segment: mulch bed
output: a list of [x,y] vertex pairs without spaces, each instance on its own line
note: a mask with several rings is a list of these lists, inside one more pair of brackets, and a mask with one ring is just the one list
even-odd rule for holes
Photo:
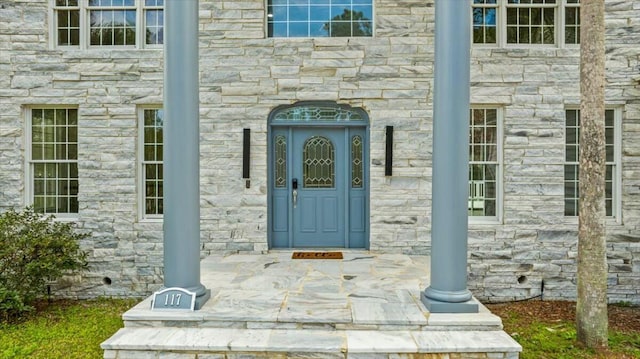
[[[575,302],[563,301],[550,301],[530,300],[526,301],[500,304],[487,304],[487,307],[495,314],[504,318],[510,312],[518,315],[518,321],[523,323],[526,321],[530,322],[539,321],[552,323],[562,321],[575,321]],[[609,328],[615,330],[627,333],[640,333],[640,306],[627,306],[609,305],[608,310]]]

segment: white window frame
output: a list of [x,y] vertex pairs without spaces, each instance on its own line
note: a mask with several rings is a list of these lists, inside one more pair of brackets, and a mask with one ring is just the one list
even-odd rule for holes
[[[496,144],[497,148],[496,175],[496,212],[495,216],[473,216],[469,215],[469,224],[497,224],[502,223],[503,215],[503,195],[504,183],[503,172],[504,170],[503,147],[504,129],[503,131],[504,117],[504,107],[501,105],[479,104],[478,105],[472,104],[470,107],[470,118],[473,110],[480,109],[486,110],[487,109],[496,110],[496,133],[497,139]],[[485,162],[473,162],[470,157],[468,166],[474,164],[481,164]],[[471,131],[471,126],[469,126],[468,131]]]
[[[513,48],[532,47],[537,48],[541,47],[572,48],[579,48],[579,44],[569,44],[565,43],[565,9],[568,7],[579,7],[579,4],[568,3],[568,0],[557,0],[556,4],[508,4],[508,0],[496,0],[496,4],[472,4],[471,9],[471,38],[472,46],[477,47],[488,47]],[[555,8],[554,21],[554,30],[555,40],[553,44],[514,43],[507,43],[507,8],[528,8],[533,6],[537,7]],[[496,8],[497,13],[496,18],[496,43],[473,43],[473,9],[476,7],[489,8]]]
[[162,164],[162,161],[147,161],[144,157],[144,149],[145,143],[144,132],[145,128],[144,117],[145,110],[162,110],[162,105],[146,105],[144,106],[139,106],[137,110],[138,124],[138,151],[137,149],[138,157],[138,197],[138,218],[143,221],[156,222],[161,222],[163,219],[163,214],[146,214],[146,191],[145,193],[146,185],[146,164]]
[[[89,0],[78,0],[78,6],[71,8],[56,6],[56,0],[49,0],[48,10],[49,14],[49,40],[51,49],[79,49],[83,50],[90,49],[129,49],[163,49],[163,44],[146,44],[146,10],[152,10],[163,9],[165,6],[149,6],[145,5],[145,0],[135,0],[135,5],[129,8],[135,8],[136,14],[136,36],[135,45],[90,45],[90,11],[98,7],[89,6]],[[79,12],[79,24],[80,28],[78,45],[58,45],[58,24],[57,13],[58,9],[64,10],[69,9],[77,9]],[[113,7],[113,9],[122,9],[128,7]],[[107,10],[112,8],[103,8]]]
[[[614,105],[605,105],[605,111],[611,110],[614,111],[614,141],[613,145],[614,151],[614,155],[613,162],[606,163],[613,166],[612,192],[612,215],[606,217],[607,223],[613,223],[622,224],[622,134],[622,121],[623,107]],[[572,223],[578,223],[578,216],[572,216],[564,215],[564,185],[563,187],[563,205],[562,212],[565,219]],[[565,108],[565,113],[569,110],[580,110],[579,106],[571,106]],[[565,139],[562,146],[566,146],[566,119],[564,125]],[[573,164],[573,162],[566,162],[566,147],[565,148],[565,160],[562,165]],[[563,177],[563,185],[564,183],[564,175]]]
[[[264,29],[266,38],[281,39],[293,39],[316,38],[340,38],[342,37],[322,36],[289,36],[287,33],[287,36],[269,36],[269,24],[271,16],[269,12],[269,0],[264,0],[265,12],[265,16]],[[371,0],[371,6],[372,16],[370,20],[371,22],[371,36],[343,37],[341,38],[374,38],[376,33],[376,20],[375,22],[376,14],[376,7],[375,0]],[[286,23],[296,22],[290,20]],[[306,22],[309,23],[309,21]]]
[[[52,161],[38,160],[33,160],[32,147],[32,110],[57,110],[61,109],[78,111],[78,105],[32,105],[23,107],[23,115],[25,120],[24,141],[25,165],[24,169],[25,187],[25,203],[29,206],[33,206],[34,202],[34,192],[35,194],[34,184],[35,180],[34,175],[34,165],[37,163],[75,163],[79,165],[79,147],[77,151],[77,157],[75,161],[69,160],[56,160]],[[45,215],[54,215],[56,220],[63,221],[75,221],[79,219],[80,205],[80,191],[78,191],[78,212],[60,213],[45,213]],[[79,128],[80,117],[78,113],[78,121],[75,127]],[[80,176],[78,172],[78,182],[80,182]],[[78,136],[78,143],[81,141]]]

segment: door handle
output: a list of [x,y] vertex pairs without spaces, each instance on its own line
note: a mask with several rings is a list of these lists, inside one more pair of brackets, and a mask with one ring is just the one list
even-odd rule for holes
[[298,182],[297,178],[294,178],[292,181],[292,193],[293,207],[296,208],[297,204],[297,198],[298,192],[297,190],[298,186]]

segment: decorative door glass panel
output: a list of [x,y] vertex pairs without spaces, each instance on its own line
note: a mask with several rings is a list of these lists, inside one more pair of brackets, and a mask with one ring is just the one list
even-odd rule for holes
[[363,157],[362,138],[359,136],[355,136],[352,138],[351,149],[352,171],[352,188],[363,188]]
[[285,136],[278,135],[275,139],[275,154],[274,158],[275,164],[275,169],[274,173],[275,177],[274,183],[276,188],[286,188],[287,168],[287,145]]
[[334,188],[335,178],[335,151],[332,142],[327,138],[318,136],[314,136],[305,141],[303,152],[303,183],[305,188]]

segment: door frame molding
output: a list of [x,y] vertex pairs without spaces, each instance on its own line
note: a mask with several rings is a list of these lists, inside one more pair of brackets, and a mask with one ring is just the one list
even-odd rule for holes
[[[364,129],[363,159],[365,164],[364,178],[366,203],[365,210],[365,238],[364,249],[368,249],[370,245],[370,222],[369,218],[370,208],[370,148],[369,144],[370,134],[369,118],[368,114],[364,109],[344,104],[339,104],[334,101],[301,101],[287,105],[280,105],[272,109],[268,117],[267,144],[267,240],[269,249],[274,249],[273,214],[273,195],[272,190],[274,186],[274,138],[273,129],[278,128],[284,128],[288,129],[299,128],[321,127],[341,129],[352,127]],[[312,119],[294,120],[290,119],[284,120],[276,119],[277,114],[293,109],[306,107],[324,107],[343,111],[347,114],[357,115],[356,121],[345,118],[329,121],[316,121]],[[292,169],[291,164],[287,162],[287,183],[289,183]],[[287,151],[291,150],[292,139],[288,136]],[[350,153],[350,143],[345,150]],[[289,243],[289,248],[294,248],[293,243]],[[291,223],[291,218],[287,218],[288,223]],[[348,220],[346,226],[351,225]],[[349,201],[348,196],[344,201]],[[345,182],[350,183],[350,179]],[[344,244],[348,247],[349,243]]]

